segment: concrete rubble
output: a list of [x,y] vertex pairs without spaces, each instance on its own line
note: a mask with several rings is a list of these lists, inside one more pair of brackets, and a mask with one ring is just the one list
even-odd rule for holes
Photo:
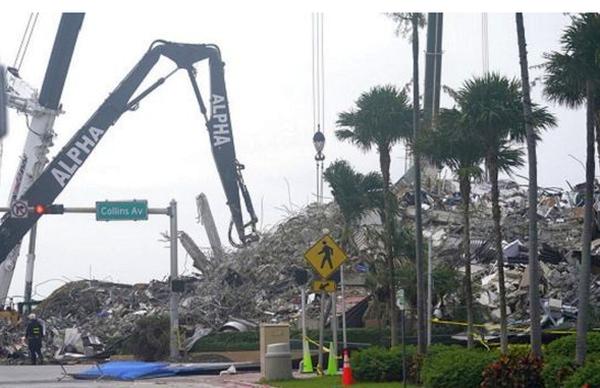
[[[574,328],[577,312],[577,292],[583,218],[583,185],[578,185],[571,190],[564,190],[556,188],[540,188],[538,195],[538,240],[541,278],[540,284],[542,299],[542,324],[544,328]],[[519,185],[513,181],[500,181],[500,204],[502,213],[503,253],[505,265],[505,279],[509,325],[527,324],[528,315],[528,248],[527,187]],[[500,316],[499,310],[497,266],[493,244],[493,223],[492,219],[490,185],[486,183],[473,184],[471,214],[471,260],[475,307],[488,322],[498,323]],[[427,193],[424,209],[425,235],[431,235],[434,249],[434,265],[443,262],[450,263],[464,272],[464,264],[461,253],[462,231],[462,220],[461,197],[455,182],[445,181]],[[600,220],[597,214],[593,234],[592,253],[593,273],[600,273]],[[592,280],[591,306],[600,305],[600,278],[593,274]],[[412,188],[400,181],[396,188],[397,197],[403,200]],[[402,211],[403,217],[414,218],[414,202],[405,201]],[[600,191],[596,190],[596,209],[600,209]],[[452,319],[452,313],[449,308],[444,318]]]
[[[300,301],[297,283],[311,280],[302,254],[322,235],[325,228],[339,242],[344,222],[335,203],[322,205],[313,204],[295,212],[290,212],[287,218],[263,234],[260,242],[247,248],[222,252],[217,259],[210,249],[200,250],[187,233],[180,233],[180,240],[189,252],[200,252],[192,259],[197,272],[184,278],[185,290],[180,296],[180,322],[187,330],[184,346],[190,350],[196,340],[214,330],[254,330],[257,322],[298,321]],[[45,321],[47,334],[46,351],[48,356],[69,352],[82,355],[113,348],[131,333],[137,320],[144,316],[168,313],[169,288],[166,282],[157,280],[144,284],[129,285],[85,280],[66,284],[37,306],[35,313]],[[577,314],[578,263],[581,255],[582,207],[582,186],[577,184],[572,190],[540,189],[538,205],[543,327],[549,328],[573,327]],[[529,280],[527,274],[527,188],[512,181],[501,181],[500,186],[508,314],[510,324],[526,324]],[[499,322],[497,266],[492,241],[491,201],[489,184],[482,183],[473,185],[471,221],[471,258],[475,307],[488,322]],[[464,271],[464,262],[461,256],[462,227],[461,200],[455,181],[439,181],[423,192],[423,202],[425,233],[432,240],[434,264],[445,263]],[[381,230],[381,221],[376,212],[366,215],[353,237],[356,252],[351,255],[348,276],[368,270],[368,263],[382,251],[382,246],[371,231]],[[23,322],[15,326],[0,319],[0,356],[17,355],[25,350]],[[399,200],[400,216],[409,226],[414,215],[414,196],[411,184],[401,181],[393,187]],[[452,319],[459,300],[457,293],[449,295],[435,309],[437,316]],[[600,274],[600,222],[596,222],[592,247],[593,260]],[[600,305],[600,277],[593,275],[591,305]],[[311,296],[307,310],[309,320],[318,316],[320,299]],[[350,291],[353,298],[367,304],[368,289],[356,287]],[[73,330],[77,330],[80,337],[72,344]]]
[[[290,215],[286,219],[263,234],[260,242],[249,247],[225,253],[222,260],[216,260],[208,250],[203,261],[194,263],[199,271],[183,279],[186,289],[180,296],[180,324],[187,329],[189,336],[185,347],[190,348],[197,339],[215,330],[231,330],[242,331],[246,328],[256,328],[255,322],[296,320],[299,316],[300,300],[297,279],[305,282],[311,280],[311,275],[305,271],[304,251],[321,236],[325,227],[337,239],[341,233],[341,218],[335,205],[311,205]],[[131,333],[138,318],[156,314],[168,314],[169,290],[167,282],[155,280],[148,283],[131,285],[83,280],[66,284],[58,289],[36,307],[35,312],[46,324],[47,337],[45,350],[48,356],[65,351],[65,331],[75,327],[83,336],[94,335],[108,348],[113,346]],[[24,351],[24,322],[14,326],[0,320],[0,357]],[[311,300],[307,310],[310,317],[317,316],[319,309],[319,298]],[[68,349],[75,353],[84,353],[84,348]]]

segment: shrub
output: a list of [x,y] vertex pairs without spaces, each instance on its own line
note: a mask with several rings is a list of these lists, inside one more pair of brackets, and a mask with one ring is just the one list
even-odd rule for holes
[[509,344],[508,347],[508,355],[511,357],[527,357],[531,352],[531,346],[528,344]]
[[138,320],[134,331],[129,341],[130,349],[136,357],[145,361],[153,361],[165,359],[169,353],[169,332],[170,322],[168,315],[155,315],[145,317]]
[[422,373],[423,381],[425,386],[433,388],[441,387],[459,387],[464,388],[479,387],[482,381],[482,373],[485,367],[497,358],[497,353],[479,350],[457,349],[453,348],[445,351],[441,350],[437,353],[427,357],[424,363]]
[[576,368],[573,358],[557,355],[559,356],[554,356],[545,358],[542,374],[546,388],[558,388],[562,387],[565,380],[573,374]]
[[595,387],[600,387],[600,362],[596,361],[592,361],[587,363],[582,367],[576,370],[574,374],[567,379],[564,384],[564,388],[579,388],[584,386]]
[[[379,347],[372,347],[352,353],[352,359],[351,363],[353,370],[353,374],[358,381],[374,381],[378,382],[389,381],[397,381],[402,380],[402,351],[400,347],[395,347],[389,350]],[[409,369],[411,364],[411,360],[415,352],[414,346],[407,346],[406,353],[406,361],[407,369]]]
[[259,333],[257,329],[252,331],[242,332],[222,332],[212,333],[199,339],[192,347],[191,352],[231,351],[246,350],[259,350]]
[[[547,345],[547,355],[551,357],[560,355],[563,356],[573,358],[575,357],[575,351],[576,335],[570,335],[563,337],[556,340]],[[587,353],[596,353],[600,352],[600,333],[594,332],[590,332],[587,336]]]
[[542,364],[541,360],[529,355],[524,356],[518,355],[513,356],[509,355],[507,356],[501,356],[500,359],[492,363],[486,367],[483,373],[483,381],[480,387],[487,388],[503,387],[520,388],[543,388],[544,386],[541,374],[542,370]]
[[[198,340],[194,345],[191,352],[207,352],[226,351],[249,350],[259,350],[259,330],[254,330],[245,332],[218,332],[212,333]],[[381,331],[377,329],[367,328],[349,328],[347,331],[348,342],[357,343],[369,343],[373,345],[389,346],[389,330],[385,330]],[[301,344],[302,334],[300,330],[290,329],[290,339],[299,340],[294,344],[301,350]],[[324,330],[324,342],[327,346],[332,339],[331,330]],[[308,330],[307,334],[309,338],[318,339],[319,334],[319,330]]]

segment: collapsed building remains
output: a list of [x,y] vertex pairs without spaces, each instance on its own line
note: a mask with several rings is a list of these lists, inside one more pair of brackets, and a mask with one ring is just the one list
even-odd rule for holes
[[[276,321],[295,321],[299,318],[300,302],[298,285],[307,266],[303,257],[305,250],[320,237],[326,228],[335,239],[340,239],[343,231],[343,218],[334,203],[322,205],[312,204],[297,212],[290,212],[288,218],[262,235],[261,241],[246,248],[223,253],[218,260],[210,250],[201,250],[193,259],[198,272],[185,278],[185,290],[180,297],[180,321],[189,334],[188,345],[205,334],[223,328],[230,330],[243,330],[254,327],[253,322]],[[69,351],[85,352],[81,345],[99,349],[99,342],[111,346],[129,335],[140,317],[168,313],[169,290],[166,281],[153,281],[147,284],[126,285],[87,280],[67,284],[57,290],[36,308],[35,313],[45,321],[48,335],[46,355]],[[577,293],[583,212],[581,187],[577,186],[569,191],[558,189],[540,189],[538,207],[543,327],[573,327],[577,312]],[[509,322],[512,328],[527,324],[528,287],[527,266],[527,188],[512,181],[501,181],[500,185],[507,299]],[[490,188],[487,183],[475,184],[472,191],[471,234],[471,257],[475,304],[487,322],[499,322],[497,270],[493,246]],[[452,181],[439,181],[433,189],[423,191],[423,203],[425,232],[432,240],[434,266],[444,263],[460,270],[465,268],[460,252],[462,220],[461,199]],[[369,238],[369,230],[381,228],[380,218],[375,214],[368,214],[354,234],[347,274],[367,271],[370,264],[381,250],[381,245]],[[0,354],[6,356],[24,351],[23,325],[0,320]],[[401,181],[394,188],[399,201],[401,219],[410,221],[414,215],[414,193],[411,184]],[[363,308],[372,289],[349,287],[350,297],[362,306],[361,317],[352,316],[354,321],[364,322],[373,309]],[[435,311],[439,318],[453,319],[452,305],[460,303],[458,293],[447,296]],[[596,222],[592,247],[593,261],[600,268],[600,222]],[[74,350],[65,345],[65,330],[77,327],[82,339]],[[591,304],[600,305],[600,278],[594,275],[592,285]],[[307,308],[308,318],[317,318],[319,310],[319,298],[311,297]],[[187,234],[183,233],[179,236],[189,253],[193,242]]]

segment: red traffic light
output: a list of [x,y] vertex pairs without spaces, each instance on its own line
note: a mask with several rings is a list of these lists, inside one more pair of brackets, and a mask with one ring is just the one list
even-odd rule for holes
[[46,207],[43,205],[41,204],[37,204],[39,205],[35,205],[34,210],[35,213],[39,215],[41,215],[45,213],[46,211]]
[[40,204],[36,204],[33,208],[34,213],[38,215],[51,214],[63,214],[64,212],[64,206],[61,204],[52,204],[48,205]]

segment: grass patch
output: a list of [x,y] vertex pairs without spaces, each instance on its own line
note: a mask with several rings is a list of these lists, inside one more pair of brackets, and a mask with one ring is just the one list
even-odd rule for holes
[[[273,387],[284,388],[333,388],[342,387],[341,380],[341,376],[324,376],[322,377],[306,378],[269,382],[267,383]],[[353,387],[360,388],[397,388],[402,387],[402,382],[387,382],[383,383],[367,382],[363,383],[357,382],[351,386]],[[416,388],[418,386],[407,384],[407,388]]]

